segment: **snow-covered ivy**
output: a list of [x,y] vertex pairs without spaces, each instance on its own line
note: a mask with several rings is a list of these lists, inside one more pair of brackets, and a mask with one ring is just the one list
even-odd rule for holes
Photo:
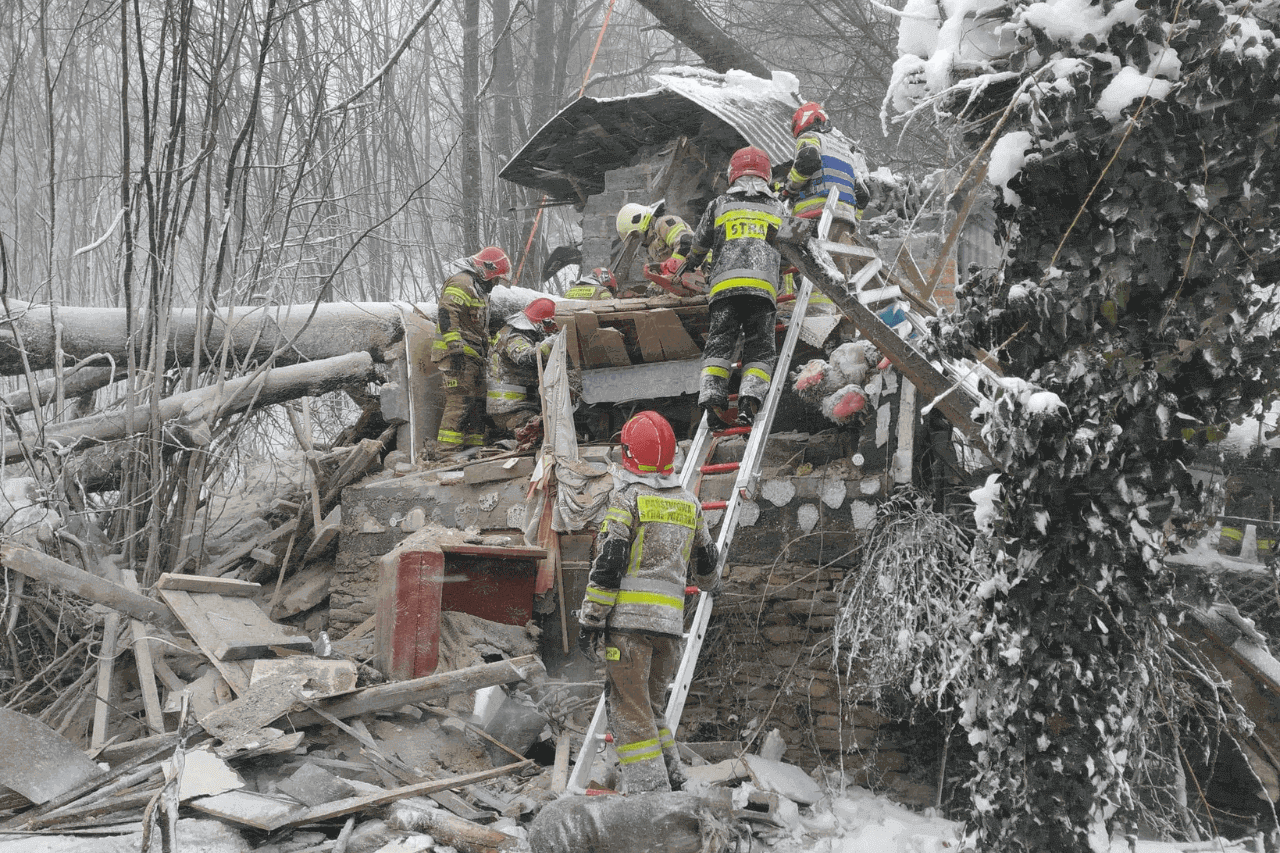
[[1156,686],[1167,682],[1169,625],[1176,615],[1172,579],[1161,558],[1180,543],[1204,507],[1185,466],[1198,449],[1275,390],[1279,364],[1269,290],[1280,272],[1280,53],[1276,48],[1277,3],[1208,0],[1049,0],[1037,3],[907,0],[894,83],[885,105],[916,121],[924,113],[957,118],[969,145],[990,152],[987,179],[997,188],[1001,235],[1010,248],[1002,271],[970,282],[936,329],[937,346],[960,358],[977,346],[998,351],[1007,381],[992,389],[984,430],[1002,473],[977,494],[997,574],[1009,580],[980,599],[987,628],[974,636],[963,722],[977,755],[972,778],[971,842],[982,851],[1098,850],[1105,833],[1134,812],[1136,779],[1151,779],[1149,738],[1173,724]]

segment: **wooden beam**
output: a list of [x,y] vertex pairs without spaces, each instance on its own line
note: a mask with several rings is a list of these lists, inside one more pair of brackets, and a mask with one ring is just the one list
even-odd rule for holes
[[159,602],[130,591],[118,584],[76,568],[58,559],[11,542],[0,544],[0,564],[27,577],[53,586],[63,591],[102,605],[134,619],[172,629],[181,627],[169,609]]
[[[453,694],[527,679],[545,672],[542,662],[536,655],[526,655],[515,658],[414,679],[369,687],[349,696],[336,697],[317,703],[329,714],[339,719],[410,704],[437,701]],[[289,721],[296,726],[324,724],[325,719],[312,711],[288,714]]]
[[305,810],[286,819],[275,826],[276,830],[332,819],[393,802],[408,797],[455,789],[466,785],[509,774],[536,765],[531,759],[520,762],[452,778],[418,783],[395,788],[379,793],[344,799]]

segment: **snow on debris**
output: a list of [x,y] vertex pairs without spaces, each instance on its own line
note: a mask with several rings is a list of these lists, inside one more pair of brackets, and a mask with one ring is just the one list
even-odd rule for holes
[[1021,202],[1020,196],[1008,187],[1008,183],[1021,170],[1027,159],[1031,143],[1031,134],[1027,131],[1015,131],[1002,135],[992,147],[987,176],[988,182],[1002,190],[1004,203],[1015,206],[1020,206]]
[[[916,812],[863,788],[850,788],[843,793],[824,800],[803,814],[788,810],[778,812],[778,817],[785,818],[781,837],[772,841],[764,848],[774,853],[940,853],[959,849],[963,830],[961,824],[941,817],[932,809]],[[1134,850],[1138,853],[1181,853],[1180,845],[1139,839]],[[1248,848],[1220,839],[1212,849],[1224,853],[1244,853]],[[1129,841],[1122,836],[1111,840],[1110,853],[1130,853]]]

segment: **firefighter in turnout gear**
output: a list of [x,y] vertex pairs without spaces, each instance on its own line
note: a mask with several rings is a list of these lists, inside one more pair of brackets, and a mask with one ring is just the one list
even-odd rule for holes
[[485,383],[485,364],[488,352],[488,294],[498,280],[510,278],[510,260],[500,248],[488,247],[471,256],[454,261],[450,266],[452,273],[444,283],[438,305],[437,329],[431,357],[443,375],[444,406],[433,454],[437,458],[461,448],[484,445]]
[[[783,197],[793,201],[793,214],[799,218],[820,218],[830,194],[839,192],[828,236],[829,241],[846,245],[852,245],[862,209],[870,202],[870,192],[862,174],[866,167],[861,155],[855,153],[848,138],[830,124],[823,108],[815,102],[808,102],[797,109],[792,120],[792,131],[796,144],[794,160],[783,190]],[[836,263],[844,274],[850,274],[849,259],[839,256]]]
[[595,659],[599,640],[604,643],[610,725],[627,793],[673,790],[684,783],[675,742],[664,716],[665,695],[681,656],[686,581],[692,561],[695,583],[712,592],[718,582],[716,546],[708,531],[698,499],[681,487],[672,469],[677,440],[669,423],[656,412],[644,411],[629,419],[621,433],[622,466],[614,469],[615,487],[597,535],[595,554],[581,611],[580,648]]
[[554,300],[542,297],[534,300],[523,310],[511,316],[493,340],[489,358],[487,412],[502,433],[513,435],[542,416],[538,372],[538,358],[546,359],[554,342],[552,335],[556,330]]
[[699,403],[713,419],[728,406],[728,388],[739,331],[745,337],[741,353],[742,373],[738,399],[739,423],[751,424],[769,388],[776,355],[775,330],[776,298],[781,279],[781,256],[775,242],[786,208],[770,188],[771,165],[767,154],[761,149],[749,147],[734,152],[728,168],[729,190],[711,202],[700,221],[685,268],[696,267],[710,250],[714,259],[707,279],[710,287],[709,328],[703,355]]
[[589,274],[579,279],[577,283],[564,294],[565,299],[598,300],[612,299],[616,297],[617,288],[617,281],[612,271],[607,267],[597,267]]
[[674,215],[663,215],[665,200],[650,206],[630,202],[622,207],[617,216],[616,225],[619,236],[625,241],[633,234],[638,234],[642,245],[646,249],[649,263],[658,264],[664,275],[669,275],[676,270],[687,255],[693,243],[693,232],[683,219]]

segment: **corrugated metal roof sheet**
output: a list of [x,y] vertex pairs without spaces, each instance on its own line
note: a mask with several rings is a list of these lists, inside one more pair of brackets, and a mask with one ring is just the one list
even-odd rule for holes
[[640,94],[600,99],[581,97],[566,107],[538,131],[503,168],[499,177],[546,192],[551,198],[579,203],[604,189],[604,173],[634,163],[641,149],[685,136],[695,137],[703,132],[705,113],[712,114],[750,144],[763,148],[777,164],[792,159],[793,144],[789,131],[790,117],[800,102],[794,93],[767,81],[736,71],[723,75],[698,69],[669,69],[653,77],[658,87]]
[[702,76],[694,77],[670,74],[656,74],[653,78],[660,85],[678,93],[701,106],[738,130],[748,143],[764,149],[775,164],[792,159],[794,151],[794,140],[790,132],[790,121],[800,102],[795,93],[786,93],[771,83],[739,72],[731,72],[727,75],[713,75],[717,80]]

